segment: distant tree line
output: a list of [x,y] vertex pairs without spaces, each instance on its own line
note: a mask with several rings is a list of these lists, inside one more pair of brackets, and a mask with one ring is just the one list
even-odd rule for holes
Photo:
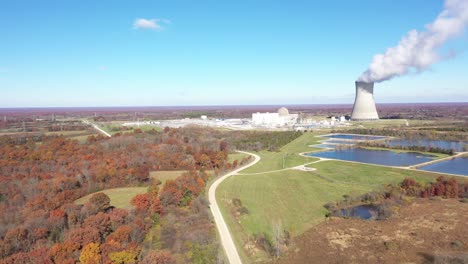
[[426,146],[420,146],[412,145],[408,146],[396,145],[389,145],[384,143],[374,142],[359,142],[358,144],[359,146],[370,147],[384,148],[401,150],[405,150],[418,152],[422,152],[439,153],[449,155],[453,155],[454,153],[453,149],[447,149],[438,147]]
[[397,137],[405,139],[426,139],[439,140],[462,141],[468,141],[468,134],[452,133],[438,133],[434,130],[411,130],[407,129],[385,128],[354,128],[345,130],[341,129],[337,130],[332,130],[331,133],[347,133],[369,135],[388,136],[393,137]]
[[231,146],[233,146],[237,149],[251,151],[267,150],[270,151],[277,151],[283,146],[287,144],[302,135],[303,133],[299,131],[273,131],[275,132],[267,131],[237,131],[229,133],[231,134],[227,140]]

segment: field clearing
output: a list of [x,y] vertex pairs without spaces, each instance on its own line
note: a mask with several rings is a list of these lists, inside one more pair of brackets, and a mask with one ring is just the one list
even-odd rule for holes
[[[148,125],[144,124],[139,126],[137,125],[131,126],[131,130],[130,127],[124,127],[123,124],[126,123],[131,123],[136,121],[111,121],[109,122],[99,122],[97,123],[100,128],[112,135],[116,134],[117,133],[124,133],[131,132],[135,129],[140,129],[144,132],[146,132],[152,130],[161,131],[164,129],[160,127],[155,125]],[[130,130],[125,130],[128,129]]]
[[110,134],[113,135],[120,132],[126,132],[124,131],[120,131],[121,126],[122,122],[100,122],[96,123],[98,126],[98,127]]
[[[138,194],[142,194],[147,192],[147,187],[126,187],[122,188],[106,189],[95,193],[99,193],[101,192],[109,196],[111,205],[117,208],[128,209],[132,209],[130,202],[133,197]],[[83,204],[89,201],[89,200],[94,193],[83,197],[75,201],[76,204]]]
[[160,185],[164,185],[167,180],[174,180],[178,177],[182,175],[182,174],[187,171],[182,170],[179,170],[175,171],[151,171],[150,174],[150,178],[160,180],[162,184]]

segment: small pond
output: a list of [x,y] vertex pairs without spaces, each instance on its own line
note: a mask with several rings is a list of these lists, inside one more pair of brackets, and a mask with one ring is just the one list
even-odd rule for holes
[[342,217],[361,218],[359,219],[370,220],[375,220],[378,216],[378,211],[376,206],[372,205],[361,205],[353,207],[341,209],[340,212]]
[[464,175],[468,176],[468,157],[457,157],[459,158],[454,158],[452,159],[434,163],[419,168],[420,170],[437,172],[444,173],[450,173],[455,174]]
[[321,137],[323,137],[335,139],[341,139],[358,140],[374,140],[388,138],[384,136],[372,136],[366,135],[348,134],[333,134],[331,135],[326,135]]
[[439,140],[417,139],[396,139],[388,141],[384,143],[390,146],[412,146],[433,147],[445,149],[451,149],[456,152],[459,152],[464,151],[464,147],[468,144],[468,142],[449,141]]
[[315,153],[310,153],[305,155],[316,157],[358,162],[381,165],[392,166],[409,166],[431,161],[436,156],[429,155],[413,152],[402,152],[398,153],[393,151],[387,150],[373,150],[361,148],[347,148],[345,149],[338,149],[327,151]]

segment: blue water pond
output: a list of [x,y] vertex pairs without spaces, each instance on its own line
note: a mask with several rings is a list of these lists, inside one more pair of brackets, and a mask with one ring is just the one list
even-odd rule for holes
[[448,160],[442,161],[424,166],[419,168],[420,170],[437,172],[444,173],[448,173],[455,174],[464,175],[468,176],[468,157],[457,157],[459,158],[455,158]]
[[409,166],[431,161],[436,156],[429,155],[413,152],[404,152],[398,153],[393,151],[385,150],[374,150],[359,148],[347,148],[345,149],[338,149],[327,151],[315,153],[310,153],[305,155],[316,157],[327,158],[341,160],[358,162],[381,165],[392,166]]

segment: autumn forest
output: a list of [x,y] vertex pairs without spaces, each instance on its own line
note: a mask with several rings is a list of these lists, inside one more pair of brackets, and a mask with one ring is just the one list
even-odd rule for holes
[[[301,134],[296,132],[225,132],[203,128],[191,128],[155,130],[144,132],[137,130],[109,138],[90,136],[83,142],[58,136],[43,137],[40,142],[26,137],[20,140],[5,136],[0,138],[0,238],[0,263],[112,263],[174,263],[179,262],[210,263],[223,262],[204,193],[206,183],[210,178],[247,162],[247,158],[229,163],[227,157],[238,145],[246,149],[274,149]],[[110,207],[109,197],[99,191],[104,189],[130,186],[148,186],[147,192],[131,199],[132,210]],[[185,170],[181,176],[162,185],[160,181],[149,178],[150,172],[160,170]],[[74,200],[91,193],[96,193],[83,205],[76,204]]]

